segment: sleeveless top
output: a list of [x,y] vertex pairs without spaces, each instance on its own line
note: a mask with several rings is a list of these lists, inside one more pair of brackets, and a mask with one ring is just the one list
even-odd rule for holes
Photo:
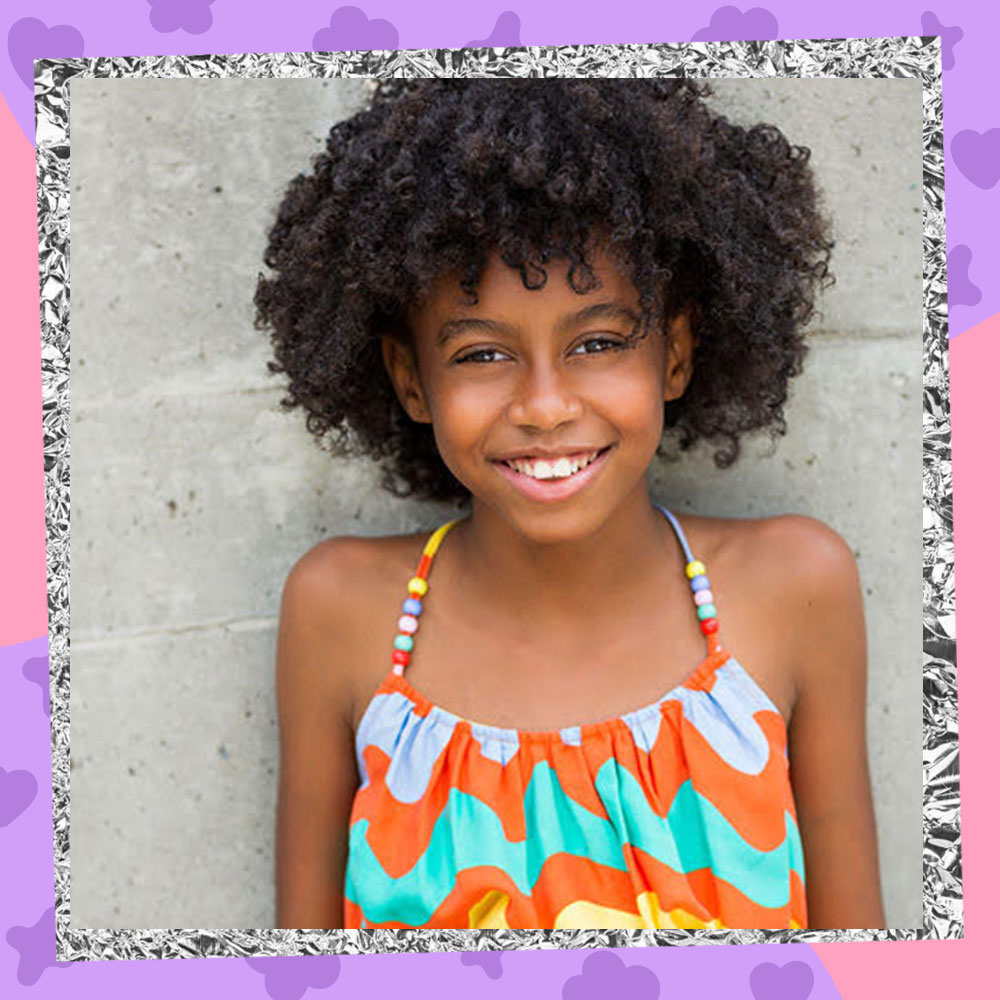
[[[719,641],[714,603],[708,604],[707,655],[687,679],[650,704],[605,721],[542,731],[502,728],[465,719],[428,700],[404,678],[432,558],[451,521],[432,535],[408,591],[391,670],[376,690],[358,726],[355,743],[360,782],[351,810],[344,894],[344,928],[802,928],[807,926],[804,862],[789,774],[786,725],[779,709]],[[694,559],[677,519],[662,507],[686,555],[692,590],[709,589],[704,565]]]

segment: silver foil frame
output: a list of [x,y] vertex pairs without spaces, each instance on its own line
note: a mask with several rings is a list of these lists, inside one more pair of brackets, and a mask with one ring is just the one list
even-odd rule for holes
[[[60,960],[943,939],[963,936],[940,42],[937,37],[40,60],[35,68],[57,952]],[[917,77],[923,83],[923,929],[873,930],[471,930],[72,929],[70,926],[69,660],[69,84],[75,78],[413,77]]]

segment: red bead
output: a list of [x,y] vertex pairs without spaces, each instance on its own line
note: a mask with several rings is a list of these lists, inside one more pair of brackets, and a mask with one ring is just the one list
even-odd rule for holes
[[404,666],[408,665],[410,658],[410,653],[407,651],[395,649],[392,653],[392,662]]
[[700,622],[701,630],[705,636],[718,631],[719,625],[717,618],[709,618]]

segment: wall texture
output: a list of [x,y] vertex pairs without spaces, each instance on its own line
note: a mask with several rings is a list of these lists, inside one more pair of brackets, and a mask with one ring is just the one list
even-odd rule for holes
[[[252,328],[252,299],[269,219],[286,182],[319,150],[332,121],[349,113],[364,99],[363,81],[76,80],[71,84],[72,396],[72,916],[75,927],[265,927],[273,925],[272,859],[277,747],[273,676],[277,608],[285,575],[299,555],[328,534],[404,532],[437,524],[450,512],[442,506],[396,500],[377,488],[377,470],[365,461],[332,460],[305,435],[301,415],[279,413],[280,385],[266,373],[267,338]],[[867,601],[870,662],[869,727],[889,926],[915,926],[921,921],[921,95],[915,80],[720,80],[714,103],[737,121],[775,121],[793,141],[808,146],[836,228],[836,286],[825,294],[811,332],[812,353],[787,410],[789,433],[774,449],[757,439],[733,469],[717,471],[707,450],[656,465],[651,475],[655,497],[682,511],[750,517],[796,510],[822,518],[843,534],[855,548]]]

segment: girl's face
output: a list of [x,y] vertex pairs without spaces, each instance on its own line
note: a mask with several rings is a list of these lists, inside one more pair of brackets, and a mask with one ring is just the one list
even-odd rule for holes
[[518,273],[493,255],[480,278],[477,306],[468,306],[455,278],[440,279],[423,302],[412,311],[413,350],[389,337],[382,343],[386,365],[410,418],[431,423],[442,460],[472,494],[478,511],[483,504],[522,535],[542,543],[586,538],[626,505],[646,496],[645,475],[662,437],[664,401],[679,397],[691,378],[691,338],[685,317],[674,321],[668,335],[655,327],[628,347],[627,342],[640,317],[638,290],[604,253],[592,261],[601,286],[586,294],[575,293],[567,283],[567,262],[547,264],[548,281],[542,289],[526,290]]

